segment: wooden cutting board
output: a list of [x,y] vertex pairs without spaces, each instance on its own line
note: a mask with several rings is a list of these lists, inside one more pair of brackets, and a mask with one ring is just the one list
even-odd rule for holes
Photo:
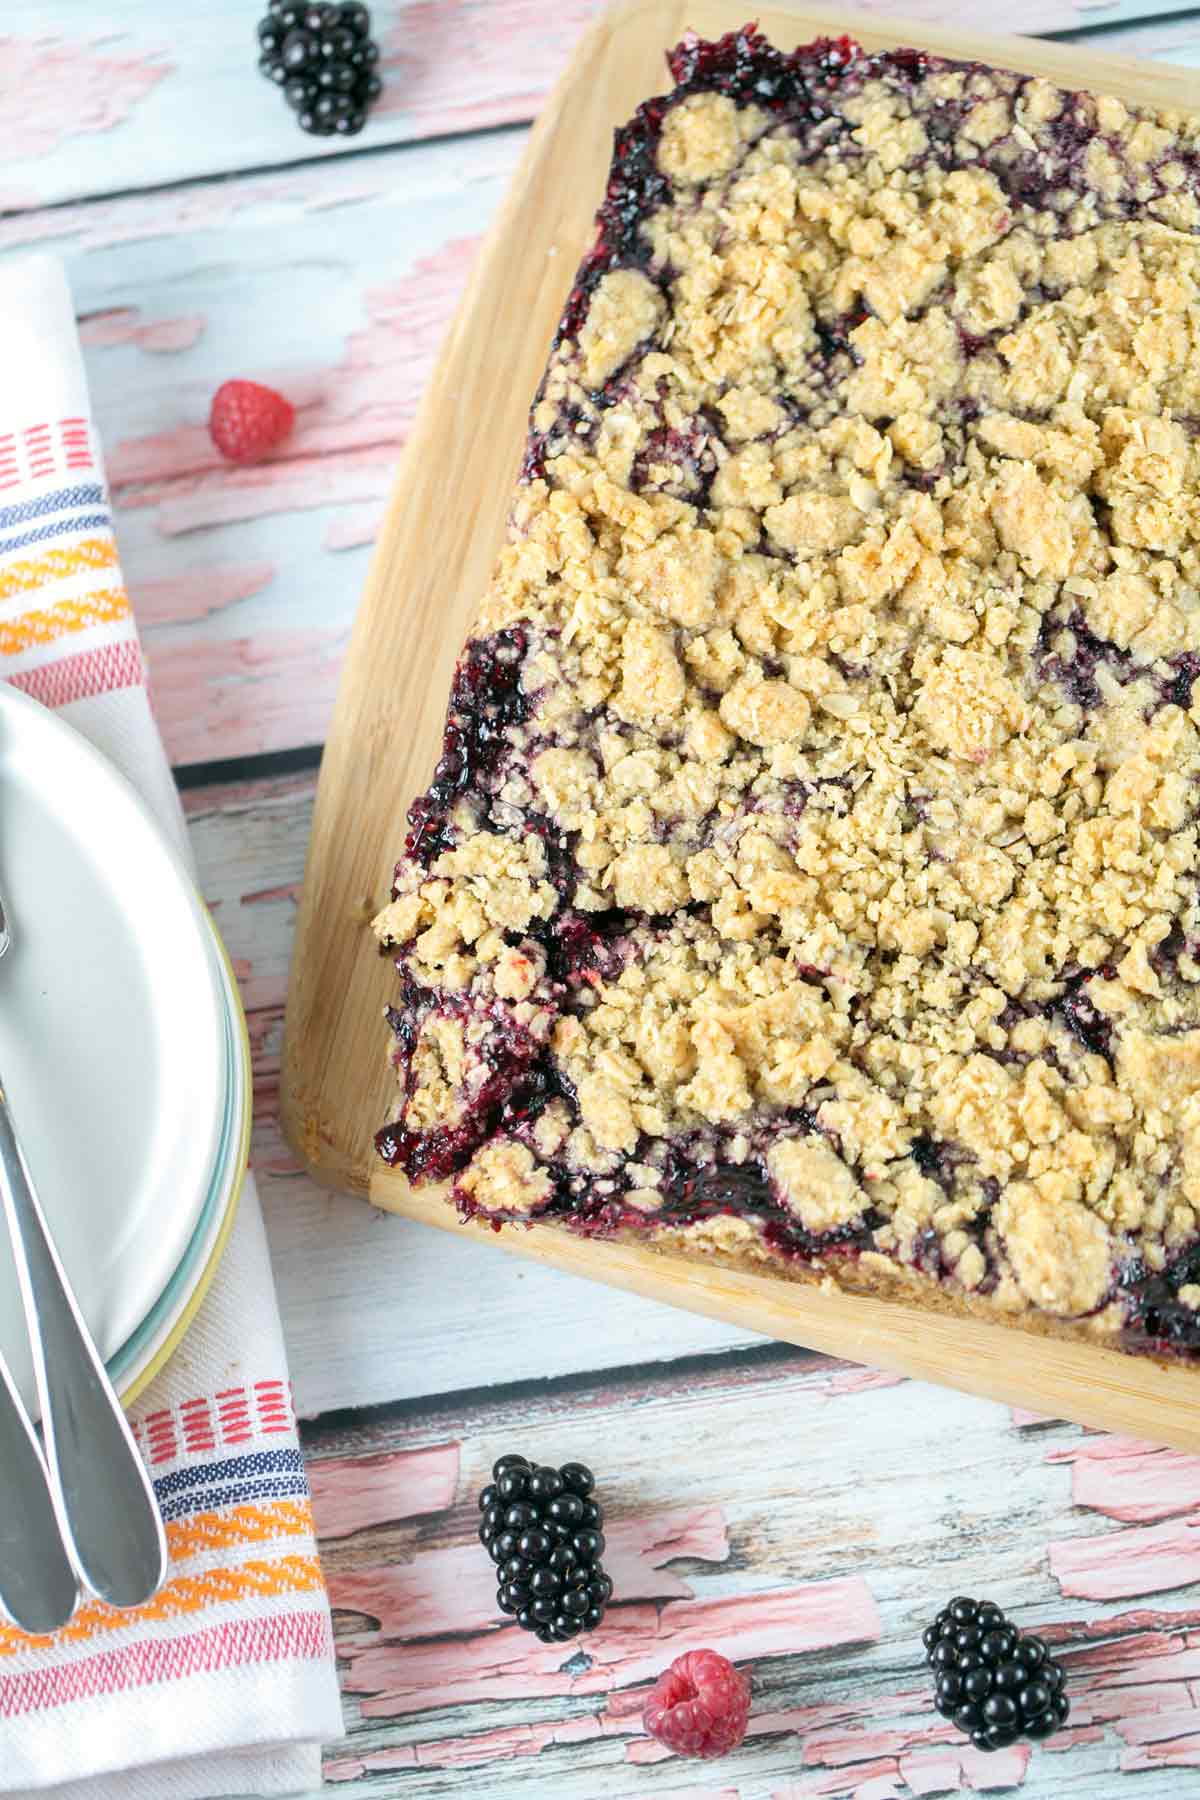
[[[467,1232],[438,1190],[416,1191],[377,1160],[371,1141],[393,1098],[382,1009],[395,990],[392,964],[374,954],[368,922],[385,899],[410,800],[427,784],[438,754],[452,668],[491,571],[523,448],[528,409],[605,182],[613,130],[644,98],[669,86],[662,55],[689,27],[710,38],[741,25],[754,8],[715,0],[632,0],[603,17],[581,44],[538,124],[457,314],[405,454],[356,625],[323,764],[297,935],[287,1014],[282,1095],[284,1129],[318,1180],[430,1224]],[[990,1324],[931,1315],[900,1303],[848,1296],[635,1245],[585,1242],[550,1224],[507,1228],[495,1237],[498,1247],[777,1337],[1086,1423],[1200,1452],[1200,1371],[1155,1364],[1111,1350],[1058,1343]],[[1195,104],[1194,72],[1086,54],[1071,47],[772,5],[758,14],[762,28],[781,48],[851,28],[868,49],[911,44],[1161,106]]]

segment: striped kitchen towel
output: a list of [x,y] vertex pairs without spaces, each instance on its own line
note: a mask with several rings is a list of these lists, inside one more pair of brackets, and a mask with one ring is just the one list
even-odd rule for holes
[[[163,1509],[171,1556],[168,1583],[152,1603],[131,1613],[89,1602],[54,1638],[32,1639],[0,1624],[0,1793],[78,1800],[215,1800],[216,1796],[291,1793],[320,1786],[317,1741],[341,1734],[329,1609],[318,1557],[260,1211],[252,1181],[247,1181],[226,1256],[180,1350],[136,1404],[134,1425]],[[36,257],[0,266],[0,675],[59,713],[106,753],[139,788],[176,844],[187,854],[182,812],[151,711],[135,621],[122,577],[67,282],[55,259]]]

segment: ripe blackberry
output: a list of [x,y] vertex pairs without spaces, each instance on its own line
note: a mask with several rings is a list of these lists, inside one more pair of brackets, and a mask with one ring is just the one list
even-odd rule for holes
[[261,74],[281,88],[302,129],[314,135],[355,135],[362,130],[369,109],[383,88],[374,66],[379,60],[379,47],[370,36],[370,12],[363,4],[294,4],[292,0],[269,0],[270,9],[257,25]]
[[994,1604],[961,1597],[952,1599],[923,1634],[927,1663],[935,1671],[935,1706],[969,1737],[979,1751],[998,1750],[1024,1737],[1035,1740],[1050,1737],[1067,1720],[1070,1706],[1065,1693],[1066,1672],[1038,1637],[1021,1633]]
[[600,1625],[614,1588],[600,1561],[605,1545],[602,1509],[592,1496],[595,1484],[592,1472],[580,1463],[566,1463],[559,1469],[534,1464],[520,1455],[507,1454],[495,1462],[492,1481],[479,1492],[480,1539],[498,1569],[497,1605],[544,1642],[561,1642]]

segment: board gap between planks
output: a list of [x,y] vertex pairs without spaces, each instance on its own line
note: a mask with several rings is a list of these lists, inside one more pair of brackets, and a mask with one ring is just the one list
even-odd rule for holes
[[[201,879],[243,981],[255,1059],[255,1153],[338,1624],[349,1736],[326,1755],[326,1792],[354,1797],[676,1795],[682,1800],[887,1800],[988,1787],[1080,1800],[1200,1794],[1200,1472],[1195,1461],[781,1347],[721,1326],[551,1273],[320,1191],[300,1174],[277,1129],[279,1038],[294,911],[316,778],[269,765],[185,793]],[[182,769],[319,745],[390,478],[445,327],[542,98],[598,4],[448,0],[376,5],[389,95],[354,156],[305,141],[253,67],[256,6],[221,0],[193,19],[121,0],[84,24],[71,0],[49,0],[32,24],[8,22],[0,113],[0,256],[43,247],[65,256],[76,293],[97,419],[106,445],[126,577],[136,601],[168,751]],[[604,1478],[626,1603],[606,1661],[556,1681],[490,1610],[471,1509],[489,1457],[517,1441],[533,1455],[590,1455]],[[931,1596],[975,1583],[1074,1647],[1081,1700],[1063,1754],[983,1760],[929,1726],[912,1659]],[[752,1746],[709,1784],[681,1765],[656,1765],[636,1726],[636,1698],[672,1639],[698,1630],[759,1669]],[[1200,68],[1200,16],[1141,0],[1100,8],[1016,0],[1003,25]],[[219,467],[202,428],[212,390],[236,372],[278,381],[299,399],[300,429],[286,452],[258,471]],[[900,0],[864,14],[969,22],[940,0]]]

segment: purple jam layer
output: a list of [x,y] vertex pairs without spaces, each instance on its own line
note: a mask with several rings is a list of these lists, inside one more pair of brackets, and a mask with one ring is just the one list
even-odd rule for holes
[[485,791],[507,753],[509,730],[527,719],[530,704],[520,684],[527,644],[525,633],[511,629],[483,642],[472,642],[456,666],[440,758],[430,788],[412,804],[408,816],[410,831],[405,843],[406,854],[425,868],[454,840],[449,814],[463,797]]

